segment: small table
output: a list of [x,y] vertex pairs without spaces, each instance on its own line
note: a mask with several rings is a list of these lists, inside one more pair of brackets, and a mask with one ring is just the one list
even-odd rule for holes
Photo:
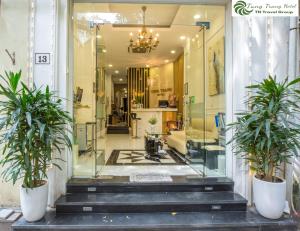
[[208,167],[210,169],[217,169],[218,167],[218,156],[221,155],[225,155],[225,148],[224,146],[216,145],[206,145],[202,147],[202,150],[204,150],[206,158],[206,167]]
[[187,155],[193,163],[203,163],[205,160],[205,152],[203,152],[203,146],[217,144],[217,141],[214,139],[195,138],[187,138],[187,144],[188,155]]

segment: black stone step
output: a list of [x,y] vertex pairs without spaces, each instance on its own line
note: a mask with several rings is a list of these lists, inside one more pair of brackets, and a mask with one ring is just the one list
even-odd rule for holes
[[130,182],[129,177],[127,176],[117,177],[111,176],[113,177],[106,177],[106,179],[86,179],[74,178],[70,180],[67,184],[67,193],[105,193],[140,192],[191,192],[195,191],[202,192],[227,191],[233,191],[234,183],[231,179],[225,177],[213,178],[207,178],[191,176],[172,176],[173,181],[171,182],[138,183]]
[[203,231],[271,231],[297,231],[297,224],[292,218],[282,218],[278,220],[270,220],[262,217],[251,211],[245,212],[221,212],[177,213],[156,213],[120,214],[55,214],[55,212],[48,212],[45,217],[45,218],[38,222],[32,223],[27,223],[23,218],[16,222],[12,227],[14,231],[54,230],[75,231],[73,230],[80,231],[86,230],[93,231]]
[[108,126],[107,129],[107,134],[129,134],[129,127],[127,126]]
[[212,211],[245,211],[247,207],[247,201],[238,194],[230,192],[211,192],[207,193],[203,192],[144,192],[142,193],[106,193],[94,194],[88,193],[68,194],[59,198],[56,203],[56,212],[59,213],[128,213],[151,212],[189,212]]

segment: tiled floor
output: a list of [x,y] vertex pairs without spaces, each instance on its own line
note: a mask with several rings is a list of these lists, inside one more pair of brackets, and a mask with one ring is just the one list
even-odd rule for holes
[[[131,135],[125,134],[109,134],[104,136],[102,138],[98,138],[97,142],[98,150],[104,150],[104,152],[99,151],[97,161],[95,160],[95,156],[88,153],[82,155],[78,158],[74,158],[74,176],[81,177],[90,177],[95,176],[95,172],[97,171],[98,175],[127,176],[134,174],[154,174],[179,175],[198,175],[205,171],[207,175],[212,176],[222,176],[218,171],[206,169],[201,164],[187,165],[155,165],[151,166],[147,165],[141,165],[137,166],[133,165],[120,166],[116,165],[109,165],[105,166],[105,164],[109,158],[113,150],[118,149],[122,150],[131,149],[141,150],[144,149],[144,138],[136,139],[131,138]],[[98,165],[95,168],[95,163]],[[167,146],[163,147],[167,149]]]

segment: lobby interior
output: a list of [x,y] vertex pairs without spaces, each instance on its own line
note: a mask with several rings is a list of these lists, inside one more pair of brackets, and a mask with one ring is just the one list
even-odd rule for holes
[[171,176],[208,177],[225,177],[225,88],[224,61],[225,7],[204,5],[119,4],[113,3],[75,3],[73,15],[74,79],[73,85],[74,93],[74,120],[73,177],[106,178],[117,176],[129,176],[131,181],[143,180],[171,181]]

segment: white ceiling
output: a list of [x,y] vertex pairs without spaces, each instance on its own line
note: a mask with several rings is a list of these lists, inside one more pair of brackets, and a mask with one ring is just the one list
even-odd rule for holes
[[[142,14],[141,7],[144,5],[134,4],[84,3],[75,4],[74,11],[75,21],[79,16],[84,16],[84,20],[81,17],[80,24],[88,22],[91,13],[115,13],[114,23],[118,24],[122,24],[122,27],[115,27],[110,23],[106,23],[100,26],[100,32],[101,38],[97,38],[97,42],[102,48],[106,49],[106,53],[101,55],[101,65],[104,65],[108,73],[113,74],[116,82],[121,78],[125,79],[126,71],[126,67],[135,67],[158,66],[164,64],[165,60],[174,61],[183,51],[185,41],[180,39],[180,36],[193,37],[200,29],[195,25],[196,21],[212,21],[217,17],[224,17],[224,6],[190,5],[171,5],[151,4],[147,5],[146,18],[146,24],[155,26],[152,28],[154,33],[159,33],[159,39],[160,43],[157,49],[148,54],[136,54],[128,53],[128,47],[130,38],[129,33],[132,32],[136,35],[140,27],[132,27],[131,24],[142,24]],[[200,19],[194,19],[194,15],[200,15]],[[98,19],[102,17],[94,14],[93,17]],[[171,54],[170,50],[175,50],[176,54]],[[156,26],[164,26],[158,29]],[[108,67],[110,63],[114,67]],[[118,70],[119,74],[113,73]]]

